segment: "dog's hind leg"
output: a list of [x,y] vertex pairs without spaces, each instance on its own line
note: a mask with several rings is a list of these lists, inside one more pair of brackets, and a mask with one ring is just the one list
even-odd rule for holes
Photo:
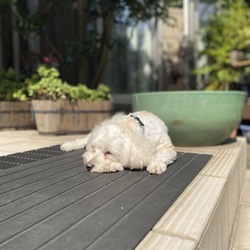
[[62,151],[68,151],[66,152],[80,149],[83,149],[88,141],[90,136],[90,135],[89,133],[86,137],[79,139],[77,139],[74,141],[63,143],[60,148],[61,148]]
[[166,171],[168,165],[174,162],[176,158],[176,153],[173,146],[171,145],[161,145],[156,151],[150,164],[148,165],[147,170],[149,173],[154,174],[161,174]]

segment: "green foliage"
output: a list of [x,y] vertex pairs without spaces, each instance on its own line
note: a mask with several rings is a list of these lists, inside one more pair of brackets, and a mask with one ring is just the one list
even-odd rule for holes
[[[48,0],[44,2],[47,2],[44,9],[43,9],[34,13],[27,8],[26,4],[19,2],[21,1],[4,0],[0,0],[0,9],[4,7],[8,7],[11,8],[12,14],[15,19],[14,25],[17,31],[21,34],[24,39],[27,39],[34,36],[39,35],[43,32],[47,23],[51,21],[50,17],[54,15],[54,11],[53,8],[57,8],[62,5],[65,4],[69,4],[66,2],[74,2],[74,0],[60,0],[62,1],[56,0]],[[3,16],[4,12],[0,12]]]
[[16,28],[21,35],[25,38],[27,39],[31,34],[39,34],[42,29],[43,29],[45,21],[43,16],[39,13],[33,15],[29,15],[28,13],[24,14],[22,15],[24,16],[19,16],[19,14],[16,18],[17,22],[16,23]]
[[96,87],[98,88],[94,89],[91,89],[87,87],[87,86],[83,84],[79,84],[76,86],[70,86],[69,93],[69,100],[74,101],[80,100],[85,101],[95,101],[112,100],[112,98],[110,92],[110,88],[107,86],[101,83]]
[[14,99],[17,100],[24,101],[29,100],[29,95],[28,90],[29,86],[30,86],[37,83],[40,79],[40,78],[37,74],[33,74],[30,78],[26,78],[22,87],[16,90],[13,94]]
[[183,0],[169,0],[171,1],[168,0],[167,3],[168,3],[170,7],[179,8],[183,7]]
[[110,100],[112,99],[111,97],[110,90],[107,86],[103,84],[99,84],[97,88],[98,89],[91,89],[87,87],[87,86],[83,84],[80,84],[76,86],[71,86],[70,91],[70,99],[73,101],[82,100],[91,101],[95,101]]
[[48,100],[56,100],[60,99],[65,100],[75,101],[79,100],[92,101],[111,100],[110,89],[103,84],[99,84],[97,89],[89,89],[86,85],[82,84],[78,84],[77,86],[72,86],[65,82],[60,78],[60,73],[55,67],[49,68],[45,66],[40,66],[37,71],[39,76],[34,75],[31,79],[26,79],[26,83],[30,82],[27,88],[28,92],[27,98],[33,99]]
[[17,75],[13,69],[11,68],[10,68],[7,70],[0,69],[0,100],[9,101],[22,100],[22,98],[17,98],[15,95],[15,93],[21,89],[22,89],[22,92],[25,92],[26,86],[26,85],[23,80],[24,77],[22,76]]
[[[205,55],[208,61],[208,66],[195,70],[195,73],[200,74],[209,74],[209,80],[211,84],[209,87],[214,86],[218,88],[224,89],[228,87],[228,84],[235,82],[239,79],[240,74],[240,70],[232,67],[229,56],[229,53],[234,50],[240,50],[246,53],[250,45],[250,9],[244,0],[233,1],[231,0],[222,1],[223,7],[218,15],[215,15],[211,17],[207,25],[203,30],[204,34],[205,49],[202,51],[202,55]],[[248,74],[247,69],[241,69],[241,73],[245,75]]]
[[59,77],[59,71],[55,68],[47,68],[44,66],[40,66],[37,71],[40,78],[40,80],[34,84],[30,84],[28,87],[28,96],[33,99],[45,99],[47,100],[68,99],[69,91],[69,85],[65,82],[62,81]]

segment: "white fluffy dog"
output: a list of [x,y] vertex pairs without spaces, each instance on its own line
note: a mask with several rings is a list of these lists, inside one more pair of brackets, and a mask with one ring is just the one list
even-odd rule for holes
[[127,115],[119,113],[114,116],[109,120],[104,121],[103,123],[93,129],[92,132],[82,139],[78,139],[72,142],[67,142],[61,145],[61,149],[64,151],[69,151],[84,148],[83,161],[84,164],[89,171],[101,173],[106,172],[112,172],[121,171],[125,168],[134,169],[142,169],[146,166],[148,172],[152,174],[160,174],[166,171],[167,165],[173,162],[176,158],[176,153],[174,148],[168,135],[168,131],[163,121],[153,114],[148,112],[143,111]]

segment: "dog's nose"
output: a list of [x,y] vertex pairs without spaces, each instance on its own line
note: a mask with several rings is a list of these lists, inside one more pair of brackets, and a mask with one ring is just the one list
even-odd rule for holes
[[86,166],[87,170],[90,171],[91,171],[94,166],[95,165],[91,163],[87,163]]

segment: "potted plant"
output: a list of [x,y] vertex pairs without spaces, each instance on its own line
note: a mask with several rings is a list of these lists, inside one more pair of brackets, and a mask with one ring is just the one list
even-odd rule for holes
[[240,78],[250,75],[249,67],[234,67],[232,59],[233,53],[235,51],[241,51],[243,56],[248,54],[250,45],[250,22],[249,13],[250,9],[245,0],[240,0],[236,1],[223,1],[223,7],[216,15],[212,15],[207,24],[202,30],[203,36],[204,48],[200,54],[206,58],[206,64],[202,67],[195,70],[195,73],[205,75],[203,76],[208,76],[208,83],[206,87],[207,90],[228,90],[232,89],[232,83],[239,83]]
[[49,68],[45,66],[41,66],[37,69],[39,79],[36,83],[30,84],[27,88],[27,98],[31,99],[32,105],[32,111],[34,115],[37,129],[40,133],[66,134],[71,133],[81,133],[90,131],[98,123],[111,116],[113,109],[113,105],[109,88],[103,84],[99,84],[96,89],[89,89],[85,84],[79,84],[76,86],[72,86],[66,82],[63,81],[60,77],[59,71],[53,67]]
[[35,123],[31,115],[31,104],[29,101],[23,100],[23,95],[19,95],[18,93],[26,93],[27,89],[26,88],[27,86],[23,79],[25,77],[19,76],[15,73],[13,69],[10,68],[7,70],[0,69],[0,129],[30,129],[35,128]]
[[[236,62],[248,59],[250,43],[250,22],[249,13],[250,9],[248,4],[243,0],[236,1],[221,1],[221,8],[217,13],[219,14],[212,15],[207,24],[203,29],[203,35],[204,49],[201,51],[201,55],[205,57],[206,61],[205,66],[195,70],[195,73],[203,75],[204,79],[208,79],[205,90],[224,90],[222,91],[230,90],[244,90],[249,95],[250,84],[249,80],[250,72],[249,67],[238,67]],[[233,136],[237,133],[237,127],[236,130]],[[245,109],[247,108],[247,104],[245,104]],[[248,78],[248,81],[243,80]]]

